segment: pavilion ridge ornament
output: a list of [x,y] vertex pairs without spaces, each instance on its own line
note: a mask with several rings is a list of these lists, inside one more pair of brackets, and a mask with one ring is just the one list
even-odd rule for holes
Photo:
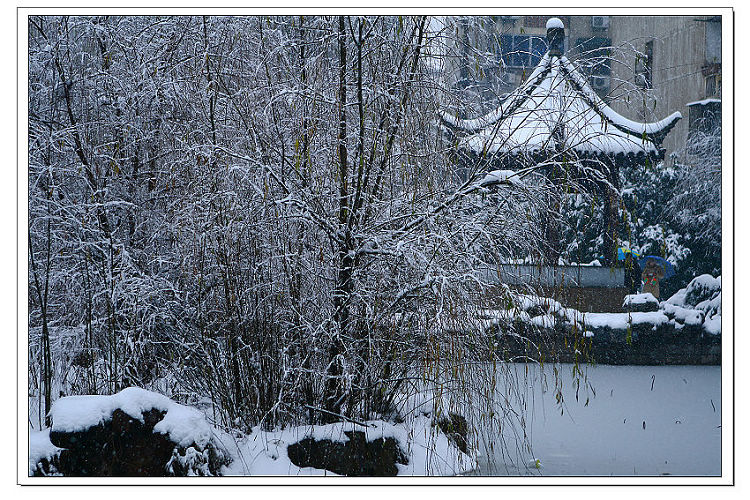
[[549,47],[549,52],[550,56],[555,56],[559,57],[563,55],[564,49],[564,26],[561,20],[557,18],[552,18],[546,23],[547,33],[547,39]]

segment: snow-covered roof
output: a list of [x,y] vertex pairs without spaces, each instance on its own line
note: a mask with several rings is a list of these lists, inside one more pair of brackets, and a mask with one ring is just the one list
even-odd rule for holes
[[691,102],[686,104],[688,107],[697,105],[704,106],[708,104],[715,103],[721,103],[721,99],[713,98],[709,98],[703,100]]
[[[605,155],[625,154],[660,156],[660,142],[682,116],[676,112],[657,122],[645,123],[629,120],[612,109],[592,90],[587,81],[566,57],[551,55],[548,50],[523,84],[505,98],[495,110],[476,119],[462,120],[443,112],[441,116],[444,123],[460,137],[459,148],[481,155],[500,153],[526,153],[565,150],[573,150],[580,154]],[[562,26],[553,18],[548,23],[549,30],[559,30]]]

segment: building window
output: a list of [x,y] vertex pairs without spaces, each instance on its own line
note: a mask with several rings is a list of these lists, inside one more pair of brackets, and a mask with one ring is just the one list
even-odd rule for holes
[[645,87],[648,89],[653,89],[653,40],[651,40],[646,42],[645,47],[645,72],[644,70]]
[[644,89],[653,89],[653,63],[654,57],[653,44],[653,40],[645,42],[645,48],[643,54],[636,54],[636,65],[635,69],[636,73],[636,82]]
[[592,88],[603,98],[606,96],[610,89],[611,57],[611,38],[603,37],[589,37],[585,38],[578,38],[575,42],[574,52],[577,58],[578,69],[587,77]]
[[502,59],[505,66],[513,68],[528,68],[536,66],[548,48],[545,39],[539,36],[525,35],[501,35],[499,51]]
[[588,38],[580,38],[576,39],[576,44],[575,51],[578,55],[579,69],[590,75],[610,75],[611,58],[610,53],[612,42],[610,38],[602,37],[590,37]]
[[706,27],[705,31],[706,41],[706,64],[719,64],[722,62],[721,55],[721,51],[722,43],[721,38],[722,34],[721,17],[711,19],[705,23]]

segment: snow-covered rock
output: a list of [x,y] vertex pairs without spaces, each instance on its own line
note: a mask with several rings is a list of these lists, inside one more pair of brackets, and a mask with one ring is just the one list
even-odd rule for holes
[[623,307],[626,311],[647,312],[655,311],[659,309],[659,301],[650,293],[640,293],[638,294],[630,294],[625,296],[623,302]]
[[59,455],[62,449],[54,445],[50,440],[50,429],[45,429],[41,431],[30,431],[29,436],[29,476],[42,475],[55,475],[59,474],[53,464]]
[[[258,426],[249,434],[238,437],[213,428],[198,410],[181,405],[164,396],[138,388],[129,388],[111,396],[72,396],[59,399],[51,407],[52,429],[31,433],[29,453],[29,475],[99,476],[270,475],[334,475],[338,473],[350,475],[456,475],[476,468],[476,457],[468,453],[465,437],[450,424],[446,433],[445,423],[424,412],[413,414],[399,423],[376,420],[362,423],[342,422],[324,425],[299,426],[267,431]],[[331,454],[333,462],[319,461],[318,467],[310,467],[307,462],[312,448],[316,446]],[[374,463],[373,456],[379,457],[384,463]]]
[[212,432],[202,413],[195,409],[181,405],[162,395],[136,387],[129,387],[116,394],[110,396],[94,395],[72,396],[61,398],[55,402],[50,412],[52,420],[52,432],[67,433],[84,431],[107,421],[111,420],[114,411],[118,409],[139,422],[144,423],[144,414],[150,410],[164,411],[164,417],[154,426],[153,431],[168,436],[171,441],[180,446],[189,446],[194,443],[201,447],[205,446],[211,438]]
[[157,476],[216,475],[223,464],[227,463],[226,453],[213,439],[213,430],[198,410],[177,403],[162,395],[135,387],[131,387],[111,396],[93,395],[63,397],[54,403],[50,412],[53,427],[36,436],[30,444],[30,475],[46,467],[42,459],[51,463],[56,471],[65,476]]

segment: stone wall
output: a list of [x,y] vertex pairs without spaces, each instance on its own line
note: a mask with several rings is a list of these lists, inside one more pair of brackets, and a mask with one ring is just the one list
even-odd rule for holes
[[552,297],[566,307],[570,307],[582,312],[621,312],[624,297],[628,294],[627,288],[623,287],[610,288],[596,287],[567,287],[563,288],[542,289],[540,295]]
[[526,359],[547,362],[606,364],[615,365],[721,365],[721,335],[709,335],[702,328],[689,326],[676,327],[675,323],[666,323],[656,326],[648,323],[636,324],[626,328],[601,327],[588,329],[594,336],[585,336],[583,332],[557,321],[554,327],[541,329],[519,321],[507,324],[498,325],[494,333],[498,342],[498,351],[502,358],[508,361],[522,361]]

